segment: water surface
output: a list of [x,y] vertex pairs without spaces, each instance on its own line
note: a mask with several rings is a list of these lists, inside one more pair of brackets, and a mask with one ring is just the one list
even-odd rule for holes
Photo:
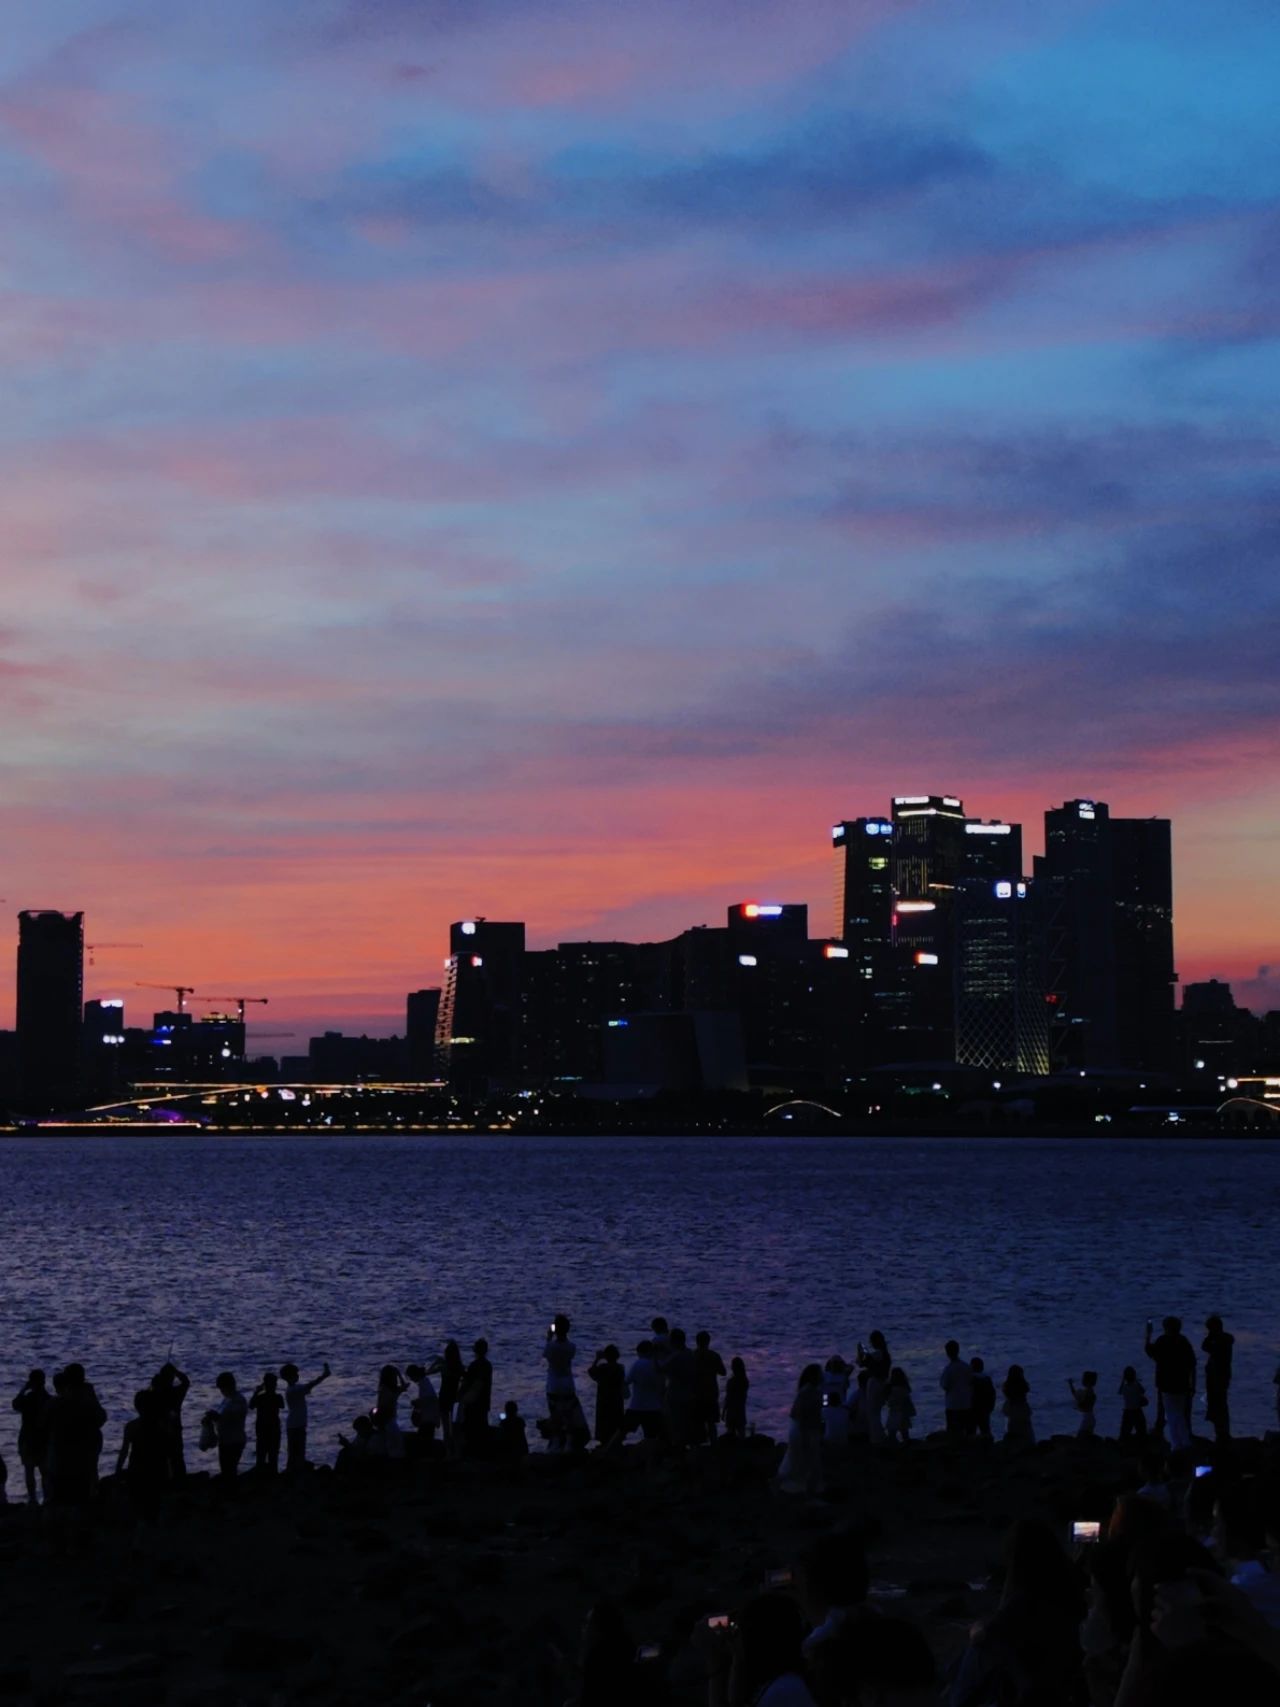
[[[193,1376],[188,1435],[224,1366],[246,1383],[287,1357],[312,1371],[327,1357],[336,1373],[313,1401],[313,1456],[331,1456],[336,1431],[372,1402],[379,1364],[428,1356],[446,1337],[490,1339],[496,1397],[540,1414],[542,1339],[554,1311],[570,1312],[582,1363],[610,1338],[629,1352],[655,1312],[712,1335],[725,1356],[744,1355],[752,1378],[751,1413],[761,1427],[780,1428],[798,1369],[882,1328],[912,1380],[923,1425],[939,1426],[941,1345],[952,1334],[997,1371],[1023,1363],[1041,1432],[1073,1427],[1066,1376],[1100,1370],[1100,1431],[1114,1433],[1120,1368],[1139,1362],[1145,1317],[1182,1313],[1198,1345],[1205,1315],[1218,1310],[1238,1337],[1233,1412],[1239,1432],[1273,1426],[1280,1301],[1275,1239],[1280,1209],[1280,1144],[1257,1142],[715,1138],[22,1138],[0,1143],[0,1379],[15,1393],[28,1367],[83,1360],[109,1411],[108,1448],[114,1450],[134,1387],[171,1353]],[[19,1483],[8,1404],[0,1410],[0,1449]]]

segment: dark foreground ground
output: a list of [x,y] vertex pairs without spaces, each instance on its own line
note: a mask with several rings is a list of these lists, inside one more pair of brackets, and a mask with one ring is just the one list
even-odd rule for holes
[[[212,1707],[359,1702],[560,1707],[574,1689],[572,1662],[585,1613],[601,1594],[617,1598],[637,1643],[661,1643],[663,1656],[645,1667],[645,1697],[655,1703],[703,1702],[706,1688],[687,1636],[701,1616],[731,1609],[761,1589],[766,1572],[788,1567],[814,1536],[855,1522],[867,1525],[877,1605],[920,1623],[943,1666],[963,1647],[971,1621],[996,1605],[1003,1534],[1016,1516],[1041,1515],[1068,1530],[1072,1519],[1107,1516],[1114,1494],[1136,1484],[1134,1461],[1111,1442],[1056,1439],[1022,1452],[933,1438],[902,1451],[853,1450],[831,1464],[826,1499],[811,1502],[778,1493],[770,1482],[779,1451],[761,1437],[667,1462],[645,1462],[641,1448],[579,1462],[537,1453],[520,1468],[439,1462],[381,1467],[405,1474],[370,1478],[313,1470],[300,1486],[243,1476],[233,1503],[220,1502],[206,1473],[192,1474],[155,1529],[138,1534],[122,1492],[108,1481],[87,1534],[65,1533],[56,1513],[11,1506],[0,1518],[0,1703],[178,1703]],[[1252,1469],[1264,1449],[1241,1441],[1238,1455]]]

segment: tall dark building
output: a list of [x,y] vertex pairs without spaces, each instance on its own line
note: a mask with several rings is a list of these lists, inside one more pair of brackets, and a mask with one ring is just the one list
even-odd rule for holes
[[1153,1072],[1172,1072],[1175,1058],[1174,986],[1177,980],[1173,945],[1171,826],[1168,819],[1113,819],[1111,823],[1116,982],[1117,1054],[1121,1065]]
[[437,1049],[436,1040],[441,994],[440,988],[428,988],[409,993],[406,1002],[406,1039],[407,1071],[412,1080],[433,1081],[437,1076]]
[[835,858],[835,935],[848,950],[853,989],[856,1065],[862,1070],[896,1058],[896,1034],[906,1021],[909,986],[900,969],[900,957],[894,943],[894,822],[881,816],[865,816],[837,823],[831,828]]
[[477,918],[452,923],[437,1025],[437,1046],[443,1071],[454,1088],[479,1096],[510,1081],[516,1074],[519,1058],[521,998],[525,953],[525,925],[521,922],[498,922]]
[[83,1084],[87,1095],[105,1097],[122,1093],[125,1082],[123,1067],[127,1042],[123,999],[119,998],[90,999],[84,1007],[81,1066]]
[[1168,820],[1111,819],[1106,803],[1075,799],[1045,813],[1046,853],[1036,861],[1037,892],[1045,923],[1052,1056],[1055,1067],[1114,1067],[1153,1071],[1168,1070],[1173,1060],[1173,987],[1172,884],[1170,826]]
[[1034,861],[1038,904],[1042,907],[1046,936],[1046,1000],[1050,1008],[1050,1052],[1054,1069],[1118,1066],[1113,875],[1109,809],[1104,802],[1077,799],[1045,812],[1045,854]]
[[17,972],[17,1034],[21,1097],[34,1106],[49,1107],[75,1099],[79,1093],[83,1013],[83,914],[40,909],[20,912]]
[[609,941],[561,942],[555,949],[529,953],[524,956],[520,1054],[521,1082],[529,1085],[556,1080],[593,1083],[604,1079],[606,1031],[610,1021],[646,1009],[668,1007],[665,945]]

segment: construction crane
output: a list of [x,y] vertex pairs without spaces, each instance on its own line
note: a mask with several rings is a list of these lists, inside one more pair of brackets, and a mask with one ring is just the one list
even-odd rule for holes
[[247,1005],[268,1005],[269,998],[263,998],[227,995],[212,995],[200,998],[201,1003],[234,1002],[237,1006],[239,1020],[244,1023],[245,1017],[245,1009]]
[[94,957],[97,951],[109,949],[125,949],[140,948],[146,945],[139,942],[107,942],[86,945],[89,957],[89,965],[92,966],[96,964]]
[[194,994],[194,987],[177,984],[172,985],[140,981],[136,981],[136,987],[161,990],[172,990],[177,999],[177,1013],[182,1014],[186,1012],[185,1006],[186,997]]

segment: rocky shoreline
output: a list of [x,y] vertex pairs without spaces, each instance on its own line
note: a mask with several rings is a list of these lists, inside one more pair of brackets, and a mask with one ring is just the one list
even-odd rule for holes
[[[662,1657],[646,1667],[647,1700],[700,1704],[706,1687],[687,1637],[698,1618],[739,1605],[823,1532],[857,1525],[866,1534],[876,1605],[919,1623],[943,1666],[963,1647],[970,1624],[997,1603],[1003,1533],[1018,1516],[1043,1516],[1068,1535],[1072,1519],[1106,1518],[1116,1494],[1138,1485],[1137,1460],[1111,1441],[1059,1437],[1023,1450],[934,1436],[902,1450],[854,1449],[831,1459],[825,1497],[810,1501],[779,1493],[772,1480],[781,1449],[762,1435],[664,1460],[639,1447],[580,1459],[538,1453],[516,1466],[434,1460],[379,1466],[383,1475],[312,1470],[299,1484],[245,1474],[227,1501],[206,1473],[193,1473],[172,1495],[158,1528],[138,1530],[121,1487],[107,1477],[88,1529],[78,1535],[56,1511],[8,1506],[0,1523],[0,1701],[46,1707],[61,1703],[172,1703],[187,1707],[314,1707],[373,1699],[387,1705],[562,1704],[573,1691],[572,1661],[585,1613],[604,1594],[619,1603],[637,1643],[661,1645]],[[1241,1440],[1233,1448],[1239,1469],[1280,1465],[1276,1443]]]

